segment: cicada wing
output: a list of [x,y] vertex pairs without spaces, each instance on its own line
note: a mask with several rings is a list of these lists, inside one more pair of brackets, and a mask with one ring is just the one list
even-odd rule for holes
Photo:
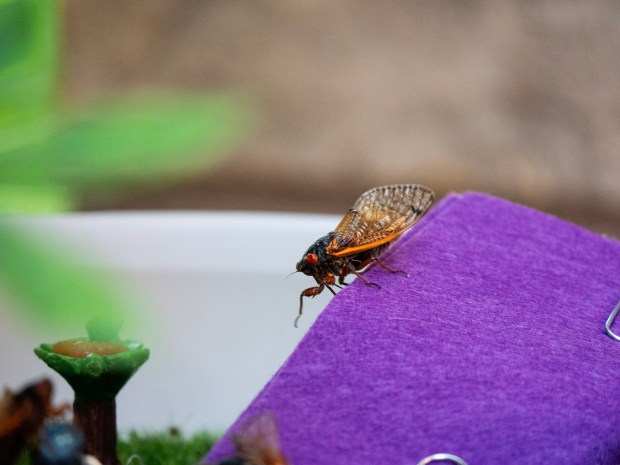
[[277,424],[275,416],[269,413],[263,413],[253,418],[235,434],[231,437],[235,448],[235,455],[249,464],[254,465],[290,465],[280,450],[279,437]]
[[399,185],[391,185],[374,188],[364,193],[341,221],[334,231],[334,236],[327,248],[327,253],[336,256],[343,256],[371,249],[395,239],[423,217],[431,206],[434,199],[434,194],[432,190],[424,186],[413,184],[403,184]]

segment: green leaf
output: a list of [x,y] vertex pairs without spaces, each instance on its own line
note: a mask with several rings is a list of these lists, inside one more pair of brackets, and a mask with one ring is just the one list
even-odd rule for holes
[[135,314],[134,310],[122,296],[112,291],[107,277],[78,265],[67,251],[52,247],[48,238],[45,243],[38,237],[18,226],[8,218],[0,219],[0,281],[13,299],[19,299],[19,308],[26,320],[31,321],[33,327],[45,328],[58,331],[57,335],[73,329],[73,335],[85,333],[84,325],[89,319],[96,318],[103,320],[122,320],[129,324]]
[[0,214],[36,214],[56,212],[63,212],[71,210],[75,208],[75,203],[72,196],[65,188],[57,186],[46,186],[8,185],[0,184]]
[[[59,54],[60,16],[61,2],[55,1],[23,0],[0,0],[0,131],[20,126],[39,119],[52,110],[56,97]],[[17,139],[13,140],[3,135],[0,145],[5,146],[16,143]],[[14,130],[9,130],[7,134],[12,134]]]
[[146,183],[156,181],[168,181],[172,178],[193,173],[211,164],[238,142],[247,131],[250,122],[248,108],[240,99],[230,95],[198,96],[133,96],[97,106],[63,118],[63,122],[46,141],[6,152],[0,158],[0,183],[61,185],[84,192],[131,183]]

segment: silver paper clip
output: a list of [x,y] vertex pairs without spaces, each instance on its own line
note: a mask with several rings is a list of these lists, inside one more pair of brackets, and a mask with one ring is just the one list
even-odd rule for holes
[[612,325],[614,321],[620,310],[620,300],[611,313],[606,322],[605,325],[606,334],[613,339],[620,342],[620,336],[613,332],[611,328]]
[[424,458],[419,463],[418,461],[417,465],[427,465],[433,462],[438,461],[450,461],[458,465],[469,465],[464,460],[457,456],[451,454],[443,453],[437,453]]

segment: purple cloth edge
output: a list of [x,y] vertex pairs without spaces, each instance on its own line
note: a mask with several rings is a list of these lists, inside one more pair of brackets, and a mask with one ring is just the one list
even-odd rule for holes
[[[461,195],[449,195],[432,210],[422,222],[395,244],[386,254],[387,259],[392,255],[399,254],[401,250],[407,248],[409,243],[416,240],[417,236],[424,234],[424,230],[449,213],[458,205],[462,205],[464,201],[485,204],[502,209],[515,209],[519,217],[535,225],[542,222],[544,227],[551,225],[558,233],[562,232],[578,241],[596,243],[599,248],[606,248],[613,251],[609,266],[605,263],[600,264],[603,270],[609,268],[608,272],[618,271],[618,263],[620,263],[620,244],[615,241],[549,215],[523,206],[518,206],[507,201],[476,193],[468,193]],[[273,386],[277,384],[282,374],[286,372],[296,356],[296,349],[261,391],[240,417],[232,426],[229,432],[234,430],[256,412],[254,407],[258,400],[268,396]],[[314,337],[314,328],[324,324],[323,320],[332,318],[332,308],[339,304],[354,291],[365,291],[364,287],[353,285],[340,297],[333,299],[302,340],[298,346],[305,346],[307,339]],[[220,459],[230,453],[230,446],[226,436],[213,450],[207,457],[212,460]],[[372,278],[377,271],[372,269],[368,271],[368,276]],[[535,234],[540,234],[542,238],[546,232],[542,229]],[[601,459],[600,463],[610,463]],[[609,454],[618,454],[613,451]],[[610,304],[616,303],[611,300]]]

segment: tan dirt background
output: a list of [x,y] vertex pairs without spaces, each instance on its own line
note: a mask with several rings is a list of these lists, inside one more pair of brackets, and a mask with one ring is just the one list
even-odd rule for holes
[[91,101],[106,95],[143,87],[210,90],[231,89],[243,91],[255,105],[261,120],[251,137],[213,168],[185,181],[150,189],[128,189],[115,196],[88,200],[83,209],[237,209],[344,213],[362,191],[380,184],[415,181],[432,187],[441,196],[451,191],[479,190],[527,204],[620,238],[620,2],[609,0],[471,1],[339,0],[258,1],[138,0],[69,0],[66,5],[66,44],[64,98],[71,104]]

